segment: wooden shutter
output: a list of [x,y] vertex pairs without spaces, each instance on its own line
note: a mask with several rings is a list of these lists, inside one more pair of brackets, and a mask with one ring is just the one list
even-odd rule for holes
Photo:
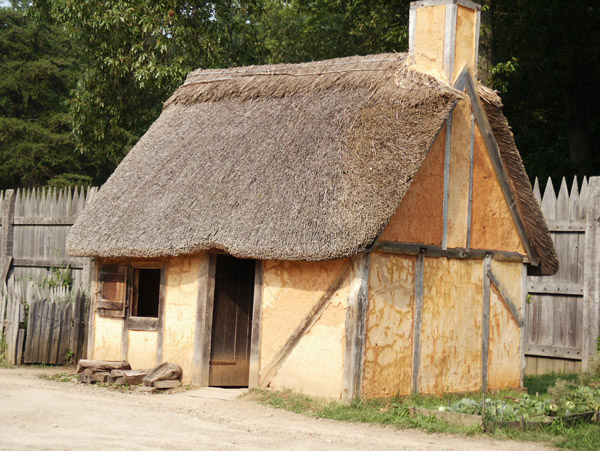
[[97,308],[98,312],[101,316],[118,317],[123,318],[125,313],[127,294],[128,266],[102,265],[99,269],[99,295],[97,303]]

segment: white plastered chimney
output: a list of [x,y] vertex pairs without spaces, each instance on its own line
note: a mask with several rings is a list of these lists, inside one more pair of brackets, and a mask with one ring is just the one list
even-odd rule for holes
[[409,63],[413,69],[429,74],[449,84],[453,84],[466,65],[475,79],[476,76],[479,38],[480,18],[480,5],[467,0],[423,0],[411,3],[409,17]]

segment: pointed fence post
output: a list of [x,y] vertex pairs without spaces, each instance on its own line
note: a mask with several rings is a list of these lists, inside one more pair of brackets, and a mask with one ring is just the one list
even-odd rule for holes
[[0,280],[6,280],[8,276],[9,271],[13,255],[13,232],[14,232],[13,228],[15,204],[15,194],[14,190],[7,190],[5,194],[4,200],[1,206],[1,214],[2,226],[0,230]]
[[582,352],[582,369],[586,369],[590,359],[597,351],[599,331],[600,287],[600,177],[591,177],[588,182],[586,214],[585,261],[584,288],[583,323]]

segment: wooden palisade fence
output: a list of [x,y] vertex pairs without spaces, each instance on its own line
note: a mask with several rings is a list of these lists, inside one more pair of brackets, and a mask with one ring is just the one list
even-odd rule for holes
[[[0,339],[3,345],[0,351],[10,363],[38,363],[55,364],[64,363],[68,356],[76,359],[85,357],[85,348],[82,344],[86,334],[87,312],[84,292],[89,290],[92,263],[92,259],[70,258],[65,253],[67,235],[79,214],[96,191],[96,188],[38,189],[0,191]],[[62,284],[72,286],[72,291],[62,288]],[[57,287],[50,289],[51,284]]]
[[50,288],[33,281],[25,282],[10,281],[0,284],[0,298],[6,302],[0,302],[0,319],[3,314],[2,310],[6,308],[5,320],[0,323],[0,331],[5,338],[4,358],[7,363],[14,364],[28,363],[47,364],[63,364],[76,361],[85,356],[86,329],[88,312],[88,304],[85,294],[79,290],[72,291],[65,287]]
[[600,177],[593,177],[588,180],[584,178],[580,188],[575,178],[569,191],[564,177],[557,195],[550,178],[541,197],[538,179],[534,184],[534,193],[541,205],[554,241],[560,265],[558,273],[551,277],[528,277],[528,303],[526,307],[526,338],[525,342],[526,372],[530,374],[542,374],[548,371],[567,372],[578,371],[587,366],[587,360],[596,352],[600,321]]
[[89,282],[91,259],[67,258],[65,251],[67,235],[79,214],[96,191],[96,188],[57,189],[34,189],[0,192],[0,281],[12,278],[18,280],[45,277],[50,268],[69,266],[74,284],[87,286]]

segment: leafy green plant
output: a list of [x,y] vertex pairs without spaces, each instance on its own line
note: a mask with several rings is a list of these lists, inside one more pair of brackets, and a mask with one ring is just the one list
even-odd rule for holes
[[65,360],[66,365],[70,365],[74,363],[73,360],[75,354],[71,348],[70,347],[67,351],[66,355]]
[[0,335],[0,365],[3,364],[7,364],[6,360],[7,345],[8,345],[5,338],[5,334],[2,332]]
[[66,265],[65,267],[51,267],[47,275],[43,280],[43,283],[52,288],[60,287],[64,287],[70,289],[72,288],[73,284],[70,265]]

